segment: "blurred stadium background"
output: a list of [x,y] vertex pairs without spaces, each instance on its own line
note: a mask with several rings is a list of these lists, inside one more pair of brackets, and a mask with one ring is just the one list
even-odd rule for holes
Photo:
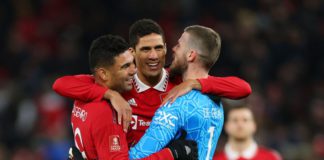
[[[50,89],[55,78],[68,74],[89,73],[87,58],[87,52],[91,41],[99,35],[110,33],[122,35],[128,40],[128,27],[136,20],[142,18],[151,18],[157,21],[165,31],[169,52],[182,32],[185,26],[195,24],[205,25],[215,29],[221,36],[223,41],[220,59],[213,69],[211,74],[220,76],[237,75],[246,80],[252,85],[253,94],[241,101],[225,100],[225,106],[229,106],[247,102],[251,104],[256,115],[258,126],[257,141],[261,144],[279,151],[285,159],[294,160],[324,159],[324,12],[323,1],[319,0],[175,0],[156,1],[152,0],[121,0],[117,1],[93,0],[0,0],[0,50],[1,56],[0,63],[0,160],[8,159],[19,160],[46,159],[50,160],[65,159],[69,145],[72,143],[69,119],[69,113],[72,107],[72,102],[57,95]],[[218,148],[222,147],[226,136],[222,136]]]

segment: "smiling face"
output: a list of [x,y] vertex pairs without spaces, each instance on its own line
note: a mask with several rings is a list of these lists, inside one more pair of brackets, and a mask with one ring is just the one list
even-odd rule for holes
[[189,42],[189,34],[185,32],[184,32],[178,41],[178,43],[172,48],[173,52],[173,58],[172,62],[170,66],[170,71],[172,75],[179,75],[183,74],[188,67],[188,63],[186,57],[186,55],[189,51],[188,40]]
[[148,79],[156,79],[156,78],[160,79],[162,74],[162,68],[163,68],[165,64],[166,48],[165,44],[161,35],[154,33],[147,35],[140,38],[136,46],[135,47],[135,54],[134,52],[135,57],[136,65],[138,69],[138,75],[141,80],[145,82],[146,81],[151,81]]
[[109,67],[107,70],[109,73],[109,79],[107,82],[107,84],[110,88],[120,92],[128,91],[132,89],[132,79],[136,72],[136,68],[134,62],[134,58],[130,51],[126,50],[125,52],[115,57],[114,58],[115,61],[113,66]]

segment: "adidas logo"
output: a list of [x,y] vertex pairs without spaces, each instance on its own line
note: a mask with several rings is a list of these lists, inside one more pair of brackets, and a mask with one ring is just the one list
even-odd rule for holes
[[134,98],[132,98],[128,100],[128,103],[133,106],[137,106],[137,104]]

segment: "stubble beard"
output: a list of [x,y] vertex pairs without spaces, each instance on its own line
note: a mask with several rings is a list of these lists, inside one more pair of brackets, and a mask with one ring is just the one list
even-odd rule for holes
[[188,64],[186,62],[182,64],[178,64],[173,67],[173,66],[171,63],[170,70],[170,77],[171,79],[175,77],[181,76],[182,78],[182,76],[187,69],[188,68]]

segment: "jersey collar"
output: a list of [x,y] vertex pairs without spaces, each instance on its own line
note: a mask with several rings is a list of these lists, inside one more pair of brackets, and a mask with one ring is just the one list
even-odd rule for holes
[[236,151],[232,149],[232,148],[228,142],[225,146],[225,153],[228,158],[228,159],[232,160],[234,159],[238,159],[240,157],[247,159],[252,159],[255,155],[257,151],[258,146],[257,146],[256,142],[253,142],[248,148],[243,151],[241,155]]
[[[169,76],[167,71],[163,68],[162,71],[162,77],[158,83],[159,84],[156,84],[153,88],[159,91],[164,92],[166,91],[167,86],[168,82],[168,78]],[[134,86],[137,92],[139,93],[143,92],[147,90],[151,87],[143,83],[139,78],[137,74],[135,74],[134,77]]]

